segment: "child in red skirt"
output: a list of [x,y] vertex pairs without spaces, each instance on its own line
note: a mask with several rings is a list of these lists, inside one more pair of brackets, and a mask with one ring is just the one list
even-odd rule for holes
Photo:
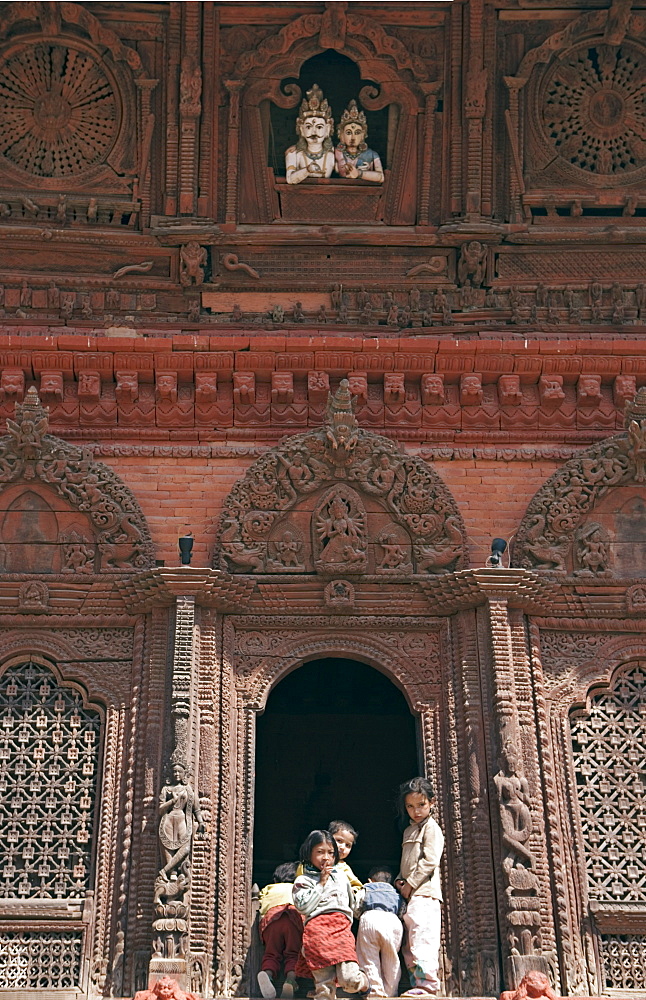
[[293,901],[304,920],[302,955],[312,973],[315,984],[315,1000],[335,1000],[337,984],[348,993],[363,993],[369,989],[368,977],[358,966],[352,927],[354,904],[354,892],[345,873],[338,868],[338,847],[329,831],[315,830],[310,833],[301,848],[300,855],[304,873],[297,876],[293,891]]
[[265,947],[258,980],[262,996],[269,1000],[276,997],[275,982],[283,964],[285,977],[281,993],[282,1000],[292,1000],[296,987],[295,969],[302,942],[303,925],[301,915],[292,904],[293,885],[296,874],[296,863],[291,862],[278,866],[273,875],[273,882],[262,890],[259,897],[260,915],[259,933]]

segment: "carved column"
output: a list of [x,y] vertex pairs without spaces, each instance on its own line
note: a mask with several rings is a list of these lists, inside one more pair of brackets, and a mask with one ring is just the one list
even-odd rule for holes
[[[420,84],[425,96],[425,104],[420,179],[420,192],[418,210],[418,224],[427,227],[430,223],[430,197],[432,172],[431,165],[434,156],[435,112],[437,104],[437,95],[441,82],[437,81],[429,84]],[[436,165],[439,170],[439,164]]]
[[475,996],[498,995],[502,989],[499,955],[499,939],[494,868],[491,843],[487,768],[486,735],[483,731],[483,695],[481,683],[475,610],[464,610],[453,619],[452,634],[454,648],[451,684],[446,688],[449,717],[447,724],[447,739],[451,773],[450,787],[454,812],[459,818],[462,837],[460,847],[455,843],[455,824],[452,832],[455,866],[453,877],[457,899],[460,970],[458,993]]
[[138,90],[138,130],[139,138],[138,189],[135,193],[135,198],[138,193],[141,203],[140,215],[142,227],[149,225],[151,206],[151,177],[150,154],[155,122],[155,116],[152,110],[152,92],[159,82],[155,79],[136,78],[135,82]]
[[509,108],[505,110],[505,120],[511,157],[511,164],[509,184],[510,210],[512,221],[519,222],[523,216],[522,196],[525,192],[522,158],[521,120],[519,111],[520,91],[526,83],[526,79],[506,76],[504,80],[509,92]]
[[178,165],[179,143],[179,117],[178,113],[179,99],[179,69],[181,57],[181,4],[174,0],[170,5],[170,13],[167,36],[166,77],[168,82],[166,104],[165,169],[164,200],[164,215],[175,216],[178,209]]
[[[486,607],[478,610],[482,679],[489,705],[488,715],[491,720],[487,734],[490,808],[501,936],[507,986],[516,987],[527,972],[534,970],[546,973],[553,982],[558,976],[551,947],[552,939],[551,917],[549,876],[546,863],[546,845],[542,841],[542,818],[537,811],[541,799],[539,779],[528,751],[523,752],[521,708],[519,704],[519,690],[531,687],[530,666],[526,640],[519,644],[508,602],[524,578],[521,570],[483,570],[475,573],[487,599]],[[527,774],[533,779],[530,787]]]
[[229,96],[229,109],[227,155],[226,206],[226,212],[225,221],[228,226],[235,228],[237,220],[238,186],[238,167],[240,132],[240,95],[244,84],[243,80],[224,80]]
[[195,597],[179,595],[176,599],[173,644],[170,711],[171,721],[170,751],[164,785],[161,790],[159,804],[159,834],[161,866],[154,885],[153,953],[149,968],[150,981],[161,975],[172,975],[184,986],[188,986],[190,941],[190,908],[192,881],[192,850],[197,834],[202,833],[203,824],[198,795],[193,785],[191,769],[196,757],[194,688],[195,632]]
[[464,107],[467,129],[467,173],[466,218],[474,221],[480,219],[482,203],[482,151],[483,121],[485,116],[488,72],[483,59],[483,0],[471,0],[469,7],[469,61],[465,84],[466,91]]
[[202,77],[200,45],[200,4],[190,2],[182,5],[183,25],[183,50],[180,73],[179,108],[180,128],[179,143],[179,215],[194,215],[196,210],[197,180],[197,160],[199,121],[202,108]]

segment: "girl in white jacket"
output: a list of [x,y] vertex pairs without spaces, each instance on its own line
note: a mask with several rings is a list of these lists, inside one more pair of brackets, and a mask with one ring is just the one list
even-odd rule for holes
[[400,786],[400,811],[403,818],[407,817],[411,820],[403,835],[401,867],[395,886],[408,904],[403,919],[406,930],[406,941],[403,952],[413,987],[402,996],[409,997],[426,997],[436,994],[440,987],[438,976],[441,922],[441,902],[442,898],[439,866],[444,844],[443,834],[431,815],[434,798],[432,786],[426,778],[416,777]]

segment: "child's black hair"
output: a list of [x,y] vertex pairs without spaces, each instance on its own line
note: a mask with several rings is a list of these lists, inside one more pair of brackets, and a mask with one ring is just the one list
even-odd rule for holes
[[273,879],[274,883],[284,883],[295,882],[297,867],[297,862],[290,862],[288,863],[283,863],[276,868],[273,874]]
[[358,838],[358,834],[351,824],[345,821],[335,820],[329,823],[328,829],[329,833],[333,835],[342,831],[348,832],[353,838],[354,845],[356,843]]
[[300,861],[304,864],[311,864],[311,855],[314,848],[323,843],[329,844],[333,850],[335,864],[339,863],[339,858],[338,847],[331,834],[328,830],[312,830],[301,846],[299,854]]
[[418,776],[400,785],[398,799],[398,810],[401,820],[407,824],[410,822],[406,808],[406,797],[410,794],[421,794],[431,802],[434,798],[434,793],[432,784],[426,777]]
[[378,866],[371,869],[368,875],[369,880],[376,882],[386,882],[392,885],[392,871],[386,867],[382,866]]

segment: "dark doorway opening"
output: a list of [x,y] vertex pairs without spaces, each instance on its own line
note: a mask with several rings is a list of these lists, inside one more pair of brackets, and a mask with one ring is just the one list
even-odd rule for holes
[[401,834],[396,815],[396,795],[398,784],[419,772],[416,721],[401,691],[381,672],[355,660],[331,658],[308,662],[286,677],[270,694],[266,709],[257,721],[254,833],[254,879],[261,887],[269,882],[277,864],[296,859],[299,846],[311,828],[325,828],[334,819],[346,820],[356,828],[360,836],[347,861],[362,881],[375,864],[389,864],[396,874],[400,856]]

